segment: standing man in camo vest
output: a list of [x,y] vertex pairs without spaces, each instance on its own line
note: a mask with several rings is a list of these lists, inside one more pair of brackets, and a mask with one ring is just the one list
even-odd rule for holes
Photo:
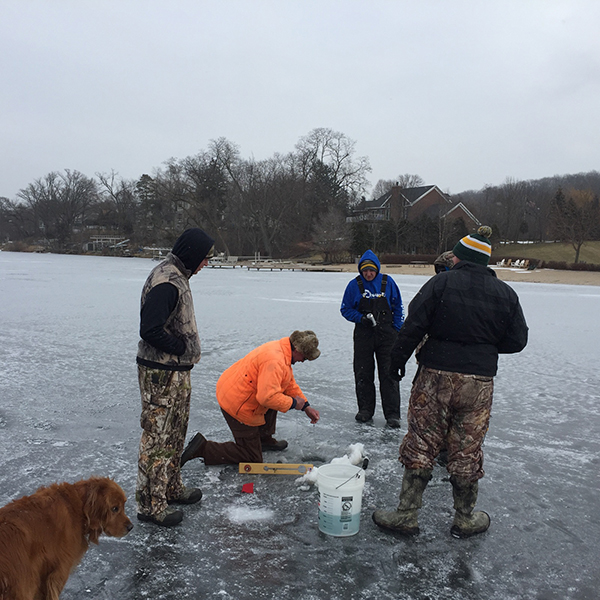
[[172,526],[181,522],[184,513],[169,506],[171,504],[194,504],[202,498],[201,490],[184,486],[181,480],[180,461],[188,426],[191,392],[191,369],[202,357],[189,280],[205,266],[214,252],[214,240],[199,228],[192,228],[185,231],[178,239],[166,259],[152,270],[142,290],[140,334],[137,357],[138,373],[142,404],[141,425],[143,430],[140,442],[136,496],[139,520],[151,522],[163,526]]
[[376,406],[375,375],[375,362],[376,360],[382,407],[387,426],[393,428],[400,428],[400,398],[399,383],[389,376],[391,353],[397,333],[403,325],[404,313],[400,291],[394,280],[386,274],[381,274],[380,261],[371,250],[367,250],[360,259],[358,265],[359,275],[348,283],[343,298],[340,311],[343,317],[349,321],[355,323],[353,338],[354,346],[353,365],[358,409],[355,420],[364,424],[372,419]]

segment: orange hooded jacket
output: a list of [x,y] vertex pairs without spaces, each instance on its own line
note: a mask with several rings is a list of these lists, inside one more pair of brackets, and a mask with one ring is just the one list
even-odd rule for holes
[[268,342],[255,349],[224,371],[217,383],[216,392],[218,403],[223,410],[239,421],[249,426],[259,426],[265,423],[264,415],[268,409],[286,412],[291,408],[293,396],[307,400],[295,381],[291,364],[292,350],[289,336],[279,340]]

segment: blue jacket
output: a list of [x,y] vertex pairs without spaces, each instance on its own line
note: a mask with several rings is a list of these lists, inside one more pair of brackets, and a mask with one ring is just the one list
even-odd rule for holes
[[[358,306],[362,296],[356,278],[348,283],[345,291],[340,309],[342,316],[351,322],[360,323],[363,314],[358,311]],[[404,311],[400,291],[393,279],[388,275],[387,285],[385,295],[393,314],[393,326],[397,331],[402,327],[404,320]],[[380,262],[376,255],[369,249],[362,256],[358,264],[360,274],[360,264],[366,260],[373,262],[377,267],[377,275],[373,281],[369,282],[360,275],[362,279],[365,291],[365,296],[375,296],[381,294],[382,275],[380,271]]]

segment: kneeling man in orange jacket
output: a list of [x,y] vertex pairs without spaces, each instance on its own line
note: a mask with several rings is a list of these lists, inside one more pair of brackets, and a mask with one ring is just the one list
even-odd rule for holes
[[201,433],[197,433],[182,453],[181,466],[193,458],[202,457],[206,465],[235,464],[242,462],[263,462],[263,451],[285,449],[288,445],[285,440],[277,440],[273,437],[276,426],[277,413],[295,409],[305,412],[313,425],[319,420],[319,412],[311,407],[294,378],[292,367],[293,363],[315,360],[320,354],[317,337],[313,331],[295,331],[288,337],[266,343],[253,350],[226,370],[218,380],[216,391],[218,401],[225,419],[236,441],[220,443],[207,440]]

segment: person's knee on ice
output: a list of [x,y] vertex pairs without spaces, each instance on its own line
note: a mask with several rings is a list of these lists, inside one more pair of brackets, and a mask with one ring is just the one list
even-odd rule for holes
[[186,460],[200,456],[207,465],[263,461],[263,451],[281,451],[288,447],[287,441],[274,438],[277,415],[293,409],[305,413],[312,424],[316,424],[320,417],[319,412],[312,407],[295,381],[292,365],[317,359],[320,355],[317,336],[312,330],[296,331],[287,337],[264,344],[253,350],[226,370],[217,381],[217,400],[235,441],[218,443],[200,438],[194,450],[194,438],[184,453]]

